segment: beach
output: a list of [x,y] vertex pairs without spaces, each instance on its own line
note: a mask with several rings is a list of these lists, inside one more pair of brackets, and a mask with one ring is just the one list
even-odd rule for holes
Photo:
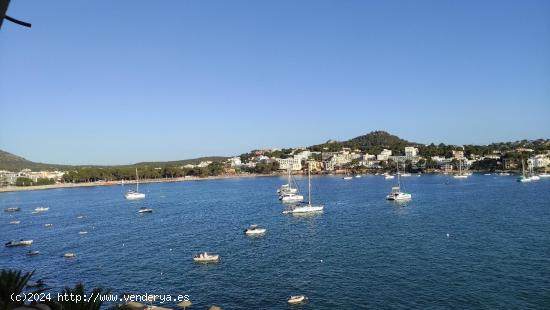
[[[93,187],[100,186],[130,185],[137,182],[134,180],[125,180],[123,184],[121,181],[101,181],[93,182],[71,183],[59,183],[48,185],[26,186],[14,186],[0,187],[0,193],[5,192],[15,192],[28,191],[43,190],[67,188]],[[149,179],[140,179],[139,184],[152,183],[158,183],[181,182],[190,181],[213,180],[221,179],[244,178],[256,177],[277,176],[277,174],[230,174],[226,175],[203,177],[189,177],[191,176],[175,178]]]

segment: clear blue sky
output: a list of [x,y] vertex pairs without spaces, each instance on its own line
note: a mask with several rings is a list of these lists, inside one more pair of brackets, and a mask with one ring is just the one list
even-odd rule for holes
[[328,139],[345,139],[379,129],[422,143],[480,144],[529,138],[550,138],[550,1],[304,1],[72,1],[12,0],[7,14],[34,24],[30,30],[5,21],[0,33],[0,148],[35,161],[76,164],[115,164],[155,160],[173,160],[208,155],[233,155],[256,148],[302,146],[320,143]]

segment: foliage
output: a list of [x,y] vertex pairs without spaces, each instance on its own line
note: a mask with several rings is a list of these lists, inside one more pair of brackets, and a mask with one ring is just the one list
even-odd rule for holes
[[[225,164],[221,162],[214,162],[205,167],[199,167],[187,168],[176,166],[155,167],[145,166],[138,168],[138,174],[140,179],[176,178],[187,176],[197,176],[201,177],[216,176],[224,173],[225,168]],[[99,167],[89,167],[68,171],[63,177],[64,182],[78,183],[83,182],[109,181],[128,180],[136,180],[136,171],[135,167],[110,167],[105,168]]]
[[18,177],[16,180],[16,186],[32,186],[33,184],[33,183],[32,179],[25,177]]
[[273,162],[263,162],[257,163],[255,167],[253,168],[247,167],[245,166],[241,167],[242,170],[251,173],[266,174],[270,174],[277,171],[279,168],[279,163],[275,161]]
[[36,182],[33,183],[33,185],[48,185],[55,184],[55,180],[54,179],[44,178],[38,178]]
[[90,294],[86,294],[83,284],[78,284],[73,288],[66,287],[60,294],[62,295],[73,296],[75,298],[61,298],[58,300],[47,303],[53,310],[100,310],[103,302],[100,298],[93,298],[96,296],[102,295],[106,295],[110,294],[110,290],[105,290],[101,288],[94,288]]
[[487,158],[482,160],[474,162],[470,168],[470,169],[475,170],[490,171],[492,172],[496,170],[501,168],[503,166],[495,159],[491,159]]
[[24,275],[21,271],[11,270],[2,270],[0,273],[0,310],[6,310],[13,309],[19,306],[23,305],[23,301],[17,301],[12,298],[12,294],[16,295],[21,293],[26,287],[28,282],[32,276],[33,272],[24,273]]

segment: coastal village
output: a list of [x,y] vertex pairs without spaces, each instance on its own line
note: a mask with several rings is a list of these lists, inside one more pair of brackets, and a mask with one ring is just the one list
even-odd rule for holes
[[[452,156],[424,156],[416,146],[406,146],[400,151],[393,151],[385,148],[376,154],[370,154],[357,149],[343,147],[338,151],[330,151],[326,150],[314,151],[304,147],[285,149],[273,148],[253,151],[249,153],[225,159],[221,162],[207,161],[182,165],[176,168],[189,170],[209,167],[215,164],[223,166],[221,174],[228,175],[262,174],[254,169],[261,165],[270,165],[271,169],[264,174],[283,174],[290,170],[296,174],[305,173],[308,164],[312,173],[321,174],[379,173],[395,172],[398,163],[403,172],[440,173],[449,174],[458,173],[459,169],[479,171],[521,172],[523,158],[519,160],[509,160],[506,155],[511,152],[519,154],[527,154],[524,162],[527,168],[537,171],[545,171],[550,165],[550,151],[536,153],[532,148],[517,148],[511,151],[494,151],[490,154],[483,155],[467,154],[463,147],[457,147],[451,152]],[[49,185],[65,182],[64,177],[69,171],[33,171],[28,168],[17,171],[0,170],[0,187],[39,185]],[[164,167],[153,167],[161,171]],[[478,163],[491,163],[488,165],[482,165]]]

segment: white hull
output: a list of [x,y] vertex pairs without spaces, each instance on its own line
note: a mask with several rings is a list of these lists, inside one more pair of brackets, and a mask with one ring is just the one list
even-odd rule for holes
[[412,199],[412,195],[407,193],[398,193],[396,194],[391,194],[387,195],[386,199],[388,200],[397,201],[403,201],[410,200]]
[[386,175],[385,178],[386,180],[390,179],[394,179],[394,176],[392,175]]
[[550,174],[544,173],[543,174],[539,174],[539,177],[542,178],[550,178]]
[[279,199],[283,202],[299,202],[303,201],[304,197],[301,195],[286,195],[288,196],[284,196]]
[[193,261],[199,263],[211,263],[218,262],[220,259],[219,255],[210,255],[206,253],[203,253],[194,257],[193,256]]
[[137,200],[146,198],[144,193],[130,192],[125,194],[125,198],[128,200]]
[[303,303],[306,299],[307,298],[303,295],[298,295],[300,296],[292,296],[288,299],[288,303],[291,304],[296,304]]
[[324,208],[324,206],[318,206],[309,205],[301,207],[296,207],[290,210],[287,210],[282,213],[286,214],[300,214],[315,213],[319,213],[323,212]]
[[454,175],[453,178],[458,179],[464,179],[468,178],[468,175]]
[[350,177],[343,177],[344,180],[351,180],[354,178]]
[[253,230],[247,229],[245,232],[246,235],[252,236],[257,235],[261,235],[265,234],[266,230],[267,229],[261,228],[257,228],[255,229],[251,229]]

